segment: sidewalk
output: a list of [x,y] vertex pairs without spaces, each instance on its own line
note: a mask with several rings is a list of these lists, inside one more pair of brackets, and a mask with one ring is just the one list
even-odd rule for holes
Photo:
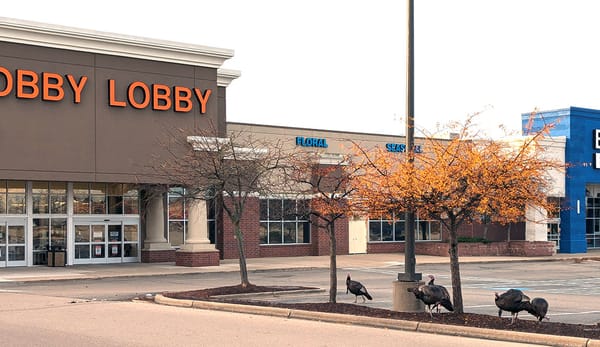
[[[23,282],[57,280],[80,279],[94,279],[112,277],[129,277],[197,273],[228,272],[239,272],[239,264],[237,259],[220,260],[220,266],[200,267],[188,267],[176,266],[172,263],[130,263],[79,265],[60,267],[48,267],[44,266],[0,268],[0,282],[10,282],[19,281]],[[247,267],[249,271],[279,270],[305,268],[329,268],[329,256],[305,256],[297,257],[247,258]],[[337,268],[378,268],[403,265],[405,256],[401,253],[387,253],[385,254],[371,254],[337,255]],[[547,257],[507,257],[503,256],[477,257],[460,257],[461,263],[476,262],[545,261],[565,261],[600,260],[600,250],[586,253],[576,254],[559,254]],[[449,264],[449,257],[416,255],[416,264]]]

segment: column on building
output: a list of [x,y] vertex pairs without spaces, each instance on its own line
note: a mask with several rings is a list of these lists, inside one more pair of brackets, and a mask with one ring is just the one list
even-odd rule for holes
[[170,244],[165,237],[165,225],[164,194],[157,194],[150,198],[146,207],[146,212],[145,235],[144,246],[141,253],[142,257],[142,262],[150,263],[155,262],[167,262],[174,261],[174,252]]
[[189,202],[187,209],[187,224],[185,244],[176,253],[176,265],[181,266],[190,266],[194,267],[203,266],[215,266],[219,265],[219,252],[214,245],[210,243],[207,216],[207,201],[198,197]]
[[547,237],[548,233],[547,224],[547,212],[545,209],[535,206],[528,206],[526,209],[526,216],[525,239],[527,241],[548,241]]
[[546,210],[538,206],[527,206],[526,211],[525,240],[522,245],[524,249],[520,250],[513,249],[514,255],[537,256],[543,256],[554,255],[556,251],[555,243],[552,241],[548,241],[548,215]]

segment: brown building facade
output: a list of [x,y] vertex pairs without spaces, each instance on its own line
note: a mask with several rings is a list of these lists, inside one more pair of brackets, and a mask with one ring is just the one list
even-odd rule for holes
[[[145,206],[140,203],[143,185],[160,184],[151,167],[164,156],[163,142],[169,129],[215,127],[221,135],[225,133],[225,109],[226,87],[240,72],[220,69],[223,62],[234,55],[231,50],[127,36],[0,18],[0,158],[0,266],[30,266],[47,264],[47,250],[66,252],[66,264],[124,262],[163,259],[165,251],[172,253],[165,238],[165,199],[159,196]],[[205,236],[201,243],[209,243]]]

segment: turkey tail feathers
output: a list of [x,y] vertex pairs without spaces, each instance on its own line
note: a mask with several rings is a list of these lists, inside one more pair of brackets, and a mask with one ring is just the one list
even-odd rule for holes
[[449,311],[454,311],[454,309],[452,303],[451,304],[450,300],[444,299],[440,302],[441,305]]

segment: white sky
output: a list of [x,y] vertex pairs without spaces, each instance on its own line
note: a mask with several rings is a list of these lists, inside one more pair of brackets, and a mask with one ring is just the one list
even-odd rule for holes
[[[131,35],[233,49],[236,55],[222,67],[241,71],[242,75],[229,86],[227,100],[229,121],[363,132],[404,134],[405,92],[406,1],[400,0],[316,0],[288,1],[266,0],[94,1],[28,0],[24,1],[3,1],[0,16]],[[437,123],[444,124],[451,120],[461,120],[469,114],[485,110],[479,119],[483,128],[494,129],[501,123],[512,129],[520,129],[520,115],[536,108],[544,110],[576,106],[600,109],[600,0],[415,0],[415,122],[418,128],[432,131]]]

